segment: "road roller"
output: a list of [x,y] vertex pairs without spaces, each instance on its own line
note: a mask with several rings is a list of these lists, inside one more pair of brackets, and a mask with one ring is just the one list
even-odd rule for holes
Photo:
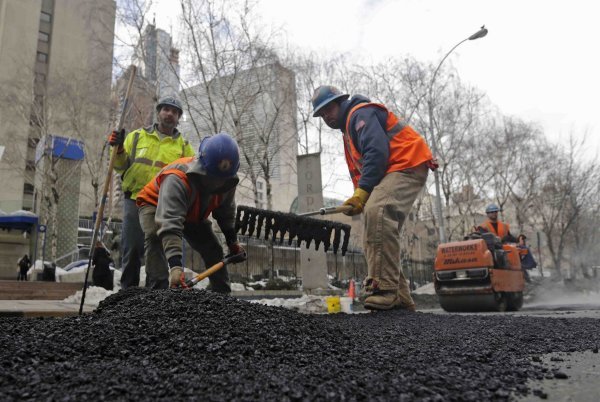
[[449,312],[502,311],[517,311],[522,307],[525,284],[524,274],[521,267],[518,249],[515,244],[503,244],[498,237],[491,233],[474,233],[464,237],[464,241],[449,242],[438,245],[434,266],[434,278],[435,290],[442,308]]

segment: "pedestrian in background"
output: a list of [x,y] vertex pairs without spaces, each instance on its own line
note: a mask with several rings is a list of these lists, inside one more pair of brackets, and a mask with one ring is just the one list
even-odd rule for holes
[[111,260],[110,253],[101,241],[97,241],[94,251],[92,264],[93,263],[94,268],[92,278],[94,286],[102,287],[107,290],[113,290],[113,274],[110,269]]
[[27,253],[18,261],[18,275],[17,280],[20,281],[27,281],[27,273],[29,269],[31,266],[31,262]]
[[533,269],[537,267],[537,263],[529,247],[526,243],[527,237],[523,234],[518,235],[518,241],[517,248],[519,249],[519,253],[521,264],[522,269],[524,273],[525,278],[527,282],[531,282],[530,276],[527,271]]

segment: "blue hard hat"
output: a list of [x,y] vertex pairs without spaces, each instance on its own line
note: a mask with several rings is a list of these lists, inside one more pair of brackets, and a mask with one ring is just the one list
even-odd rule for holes
[[225,178],[232,177],[236,175],[240,165],[239,149],[237,143],[233,137],[226,133],[220,133],[216,135],[205,137],[199,145],[198,159],[208,175]]
[[495,204],[491,204],[487,206],[485,212],[486,214],[494,212],[499,212],[500,210],[500,208]]
[[315,91],[311,100],[313,107],[313,117],[318,117],[321,109],[331,102],[337,99],[345,100],[349,98],[349,94],[344,94],[337,88],[333,86],[327,85],[319,86]]

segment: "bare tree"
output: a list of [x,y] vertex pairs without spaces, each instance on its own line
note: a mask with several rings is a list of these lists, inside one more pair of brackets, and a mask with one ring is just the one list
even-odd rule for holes
[[[290,139],[282,139],[281,125],[287,116],[295,117],[286,105],[295,103],[294,84],[280,78],[288,74],[279,65],[271,40],[275,33],[265,31],[257,22],[253,6],[250,2],[228,2],[212,0],[196,1],[180,0],[184,30],[186,74],[182,74],[183,87],[182,94],[187,107],[191,127],[198,137],[227,130],[238,139],[242,160],[241,172],[247,180],[242,181],[241,186],[252,192],[254,205],[260,205],[258,186],[259,181],[264,180],[267,190],[267,207],[272,208],[271,178],[276,168],[275,159],[289,161],[278,154],[289,145]],[[290,141],[296,141],[294,133]]]
[[600,177],[600,170],[596,159],[585,163],[579,157],[585,153],[585,140],[577,140],[571,135],[566,150],[559,146],[551,147],[544,156],[546,160],[552,160],[552,163],[546,165],[546,170],[536,189],[537,193],[533,201],[536,217],[546,237],[548,247],[556,273],[560,278],[563,265],[580,218],[583,218],[586,211],[593,211],[597,200],[598,184]]

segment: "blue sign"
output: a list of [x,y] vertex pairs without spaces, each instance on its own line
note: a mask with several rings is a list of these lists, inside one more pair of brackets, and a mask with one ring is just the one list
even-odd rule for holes
[[36,150],[36,163],[41,159],[42,155],[52,152],[52,156],[63,159],[76,160],[81,160],[85,157],[84,150],[84,145],[82,141],[69,138],[52,135],[47,135],[42,138],[38,144]]

